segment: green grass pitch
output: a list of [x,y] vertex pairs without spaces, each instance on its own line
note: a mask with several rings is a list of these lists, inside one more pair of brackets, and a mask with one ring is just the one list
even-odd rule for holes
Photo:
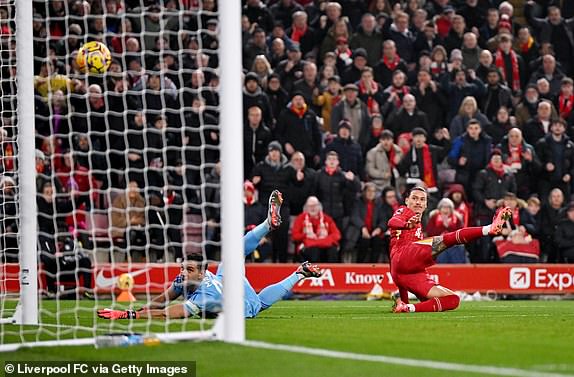
[[[488,366],[518,368],[534,372],[574,375],[574,301],[515,301],[463,302],[459,310],[441,313],[418,313],[397,315],[390,313],[390,302],[342,301],[282,301],[257,317],[246,321],[247,337],[251,340],[365,354],[392,356],[413,359]],[[218,342],[186,342],[160,345],[155,347],[136,346],[127,348],[60,347],[24,349],[10,353],[0,353],[0,360],[108,360],[112,361],[131,360],[170,360],[197,361],[197,376],[286,376],[477,376],[481,373],[457,372],[374,362],[347,360],[231,345]],[[84,301],[75,309],[75,301],[64,302],[43,301],[45,323],[57,323],[57,318],[48,314],[59,310],[58,324],[81,326],[75,333],[64,327],[58,328],[68,336],[86,336],[88,328],[96,327],[103,332],[109,330],[110,322],[93,318],[92,303]],[[1,325],[0,329],[2,344],[15,341],[11,333],[19,329],[12,325]],[[197,322],[175,321],[167,327],[173,331],[197,328]],[[48,333],[39,335],[35,328],[24,331],[27,338],[50,338]],[[165,331],[166,325],[158,320],[152,324],[152,331]],[[141,330],[136,321],[130,323],[133,331]],[[127,322],[112,324],[126,327]],[[57,328],[45,328],[55,333]]]

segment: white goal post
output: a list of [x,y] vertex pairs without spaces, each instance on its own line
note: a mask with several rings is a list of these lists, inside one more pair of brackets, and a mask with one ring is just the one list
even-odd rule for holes
[[[209,326],[205,317],[198,319],[198,329],[188,330],[184,325],[188,322],[167,321],[165,325],[149,320],[143,325],[105,323],[98,319],[95,310],[86,310],[81,300],[63,301],[58,297],[47,300],[42,293],[41,280],[42,263],[40,256],[43,246],[38,243],[42,233],[39,229],[37,199],[42,189],[37,182],[37,164],[38,152],[34,98],[38,95],[35,86],[37,74],[34,46],[39,36],[34,34],[33,25],[37,18],[32,1],[10,0],[14,8],[17,67],[17,171],[14,176],[17,182],[18,238],[19,290],[16,294],[17,300],[5,291],[6,283],[0,280],[0,324],[3,333],[0,337],[0,351],[12,351],[22,347],[42,346],[93,345],[97,336],[109,332],[135,332],[145,334],[151,333],[161,340],[170,341],[191,340],[220,340],[237,343],[245,341],[244,297],[243,286],[244,270],[243,235],[243,141],[241,2],[219,2],[218,17],[218,49],[219,65],[215,71],[219,78],[219,103],[217,109],[219,116],[219,150],[221,165],[220,199],[221,259],[225,264],[223,313]],[[200,31],[207,26],[202,24],[202,0],[198,0],[200,10],[179,9],[159,9],[160,17],[182,20],[186,17],[197,17]],[[201,242],[182,240],[183,249],[191,242],[207,259],[205,249],[213,241],[205,241],[207,224],[192,224],[188,222],[177,226],[184,234],[189,226],[198,226],[203,236]],[[205,170],[211,164],[203,162],[197,169],[202,180],[199,185],[191,184],[184,179],[184,190],[192,187],[202,199],[207,186]],[[113,254],[105,267],[111,271],[124,267],[130,274],[135,268],[130,260],[116,267]],[[106,30],[103,36],[106,41],[119,37],[125,50],[127,36],[117,31],[108,35]],[[97,246],[88,251],[94,273],[103,266],[95,257]],[[111,196],[116,188],[89,189],[89,195]],[[46,119],[49,123],[55,119],[51,93],[46,102],[50,112]],[[150,11],[146,6],[148,2],[140,0],[142,12],[139,21],[142,25]],[[88,151],[89,159],[100,153],[109,163],[113,158],[105,148],[102,152]],[[146,259],[146,269],[161,268],[168,260],[151,262]],[[59,321],[64,314],[78,317],[71,324]],[[184,110],[163,109],[167,115],[174,113],[185,123],[184,115],[177,115]],[[201,202],[193,208],[201,212],[205,223],[206,206]],[[0,279],[8,279],[3,260],[0,260]],[[163,29],[167,23],[162,21],[157,39],[171,32]],[[152,295],[148,287],[140,283],[139,289],[146,290],[145,298],[149,300]],[[111,199],[100,211],[110,216]],[[86,217],[93,225],[95,216],[88,207]],[[188,73],[182,66],[181,71],[173,73],[175,77],[181,78]],[[8,301],[18,301],[14,308],[4,310]],[[69,213],[75,223],[78,209],[74,203],[73,212]],[[72,51],[66,47],[65,60],[71,61]],[[46,159],[50,168],[55,169],[53,156]],[[68,92],[66,99],[72,117],[71,96]],[[121,113],[125,122],[135,111]],[[201,123],[200,132],[211,129],[209,124]],[[81,271],[75,270],[75,282],[79,285]],[[82,325],[82,318],[87,318],[94,327]],[[113,167],[102,173],[108,177],[115,172]],[[89,112],[86,117],[90,134],[92,127]],[[146,204],[145,210],[155,210],[155,205]],[[165,156],[172,147],[168,145],[161,153]],[[112,131],[106,129],[104,137],[111,138]],[[65,26],[73,23],[66,13]],[[88,229],[89,237],[95,236],[95,229]],[[56,229],[56,234],[52,235],[57,243],[60,230]],[[204,47],[199,36],[199,55]],[[118,115],[106,108],[105,115]],[[50,2],[46,2],[46,17],[50,17],[48,12]],[[112,230],[111,224],[106,235],[111,239]],[[167,250],[167,231],[163,229],[164,236]],[[184,87],[177,88],[183,98]],[[144,142],[144,149],[154,149]],[[163,169],[163,178],[168,175],[167,169]],[[115,297],[112,293],[112,305],[116,305]],[[164,51],[162,46],[157,54],[161,56]],[[174,270],[174,264],[172,260],[169,272]],[[160,217],[160,226],[167,226]],[[105,97],[107,88],[102,83]],[[146,244],[146,257],[150,252]],[[46,39],[47,49],[52,48]],[[87,103],[89,92],[84,94]],[[101,300],[96,297],[95,306]],[[150,167],[146,165],[144,175]],[[176,2],[180,4],[195,2]]]

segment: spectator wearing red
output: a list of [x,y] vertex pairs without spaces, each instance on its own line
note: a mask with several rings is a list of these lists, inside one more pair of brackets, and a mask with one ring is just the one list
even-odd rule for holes
[[[292,20],[295,25],[295,15],[299,16],[298,13],[303,13],[303,8],[297,1],[293,0],[281,0],[272,5],[269,9],[274,19],[276,25],[279,23],[283,25],[288,25]],[[305,27],[306,25],[306,20],[307,16],[305,12]],[[292,33],[288,33],[289,36]],[[300,41],[295,41],[298,43]],[[300,25],[297,26],[301,27]]]
[[460,215],[464,227],[470,226],[472,216],[472,211],[471,206],[467,198],[465,190],[463,185],[457,184],[452,184],[444,195],[453,202],[454,206],[454,210]]
[[513,229],[506,239],[500,239],[495,242],[499,258],[502,263],[511,263],[515,264],[530,263],[537,263],[540,255],[540,244],[538,240],[534,239],[522,229]]
[[[529,70],[530,64],[539,58],[539,54],[540,46],[530,33],[530,29],[526,26],[523,26],[519,29],[517,38],[515,40],[513,48],[523,59],[526,68]],[[530,74],[527,75],[530,77]]]
[[380,109],[383,103],[383,91],[380,85],[374,80],[374,75],[372,67],[365,67],[361,73],[361,79],[357,83],[359,91],[359,97],[367,106],[368,112],[370,116],[380,113]]
[[355,203],[350,220],[350,225],[347,232],[353,234],[348,234],[347,240],[354,240],[357,244],[357,256],[356,261],[359,263],[376,263],[382,254],[384,243],[383,237],[387,228],[386,224],[386,220],[382,206],[382,202],[378,199],[376,194],[377,190],[374,183],[369,182],[364,185],[362,196]]
[[512,128],[497,146],[501,151],[506,169],[513,173],[516,179],[518,197],[525,199],[529,198],[531,194],[537,192],[536,181],[542,171],[542,164],[532,145],[525,142],[522,135],[522,131],[518,128]]
[[[426,228],[427,235],[430,237],[443,235],[443,234],[456,231],[463,228],[463,220],[459,213],[455,211],[454,204],[449,198],[444,198],[439,201],[436,209],[430,212],[429,219]],[[467,263],[466,251],[464,245],[453,245],[437,257],[436,262],[439,263]]]
[[383,88],[387,88],[393,82],[393,75],[395,71],[399,70],[403,72],[407,72],[407,67],[406,63],[398,54],[395,42],[391,40],[386,40],[383,44],[383,54],[381,59],[374,69],[375,79]]
[[431,73],[434,78],[438,78],[448,71],[448,54],[445,49],[443,45],[436,45],[431,52]]
[[398,110],[403,104],[403,100],[404,96],[410,93],[410,88],[407,84],[407,75],[402,71],[398,70],[393,73],[392,81],[391,85],[384,89],[383,98],[384,102],[383,106],[381,110],[381,114],[386,118],[394,111]]
[[[481,170],[474,180],[472,185],[473,189],[473,197],[475,204],[476,217],[477,225],[482,225],[488,223],[494,214],[497,207],[497,201],[503,198],[507,192],[516,192],[516,182],[514,176],[505,171],[501,151],[496,149],[491,154],[489,165],[485,169]],[[491,241],[486,238],[479,241],[479,248],[475,253],[471,253],[471,260],[474,262],[487,262],[495,260],[491,246]]]
[[307,22],[307,14],[301,10],[293,13],[293,22],[291,25],[291,27],[286,30],[285,29],[285,33],[294,43],[298,43],[302,54],[304,55],[310,51],[315,47],[316,40],[315,39],[315,29],[309,26]]
[[406,153],[397,167],[398,170],[401,175],[406,175],[408,185],[415,185],[422,182],[427,189],[429,193],[434,194],[438,193],[438,179],[437,166],[447,155],[448,149],[434,145],[430,145],[426,143],[428,134],[423,128],[417,128],[412,131],[413,143],[408,153]]
[[562,81],[560,91],[554,102],[554,106],[558,111],[560,117],[566,121],[568,128],[568,132],[570,135],[570,129],[574,124],[574,82],[570,77],[565,77]]
[[[245,232],[249,232],[266,219],[267,215],[267,209],[260,202],[258,198],[258,194],[252,182],[246,179],[243,186],[244,192],[243,200],[244,204],[244,216]],[[252,255],[251,255],[254,261],[264,261],[271,251],[270,244],[270,240],[266,238],[263,238],[260,244]]]
[[499,68],[502,77],[514,94],[519,93],[527,80],[527,71],[523,58],[512,49],[512,35],[508,34],[501,34],[498,39],[498,49],[494,58],[495,65]]
[[307,199],[303,212],[295,219],[292,230],[292,239],[297,245],[297,251],[301,254],[302,258],[311,262],[324,262],[331,263],[338,262],[338,248],[341,237],[340,232],[333,219],[324,212],[320,201],[314,195]]

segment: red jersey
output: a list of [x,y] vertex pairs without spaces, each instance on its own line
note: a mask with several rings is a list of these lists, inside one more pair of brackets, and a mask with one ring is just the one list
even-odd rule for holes
[[416,215],[414,211],[405,206],[400,206],[394,213],[390,220],[388,222],[388,227],[390,231],[390,250],[391,260],[392,260],[395,254],[400,251],[401,248],[412,243],[423,239],[423,235],[422,224],[419,222],[414,228],[407,228],[406,225],[409,219]]

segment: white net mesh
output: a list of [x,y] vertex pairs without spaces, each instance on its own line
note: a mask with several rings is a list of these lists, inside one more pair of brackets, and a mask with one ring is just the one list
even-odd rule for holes
[[[116,331],[150,333],[207,329],[212,323],[204,318],[172,321],[106,322],[98,319],[94,308],[130,306],[116,300],[122,291],[117,283],[134,284],[131,292],[143,303],[165,291],[179,273],[179,263],[189,255],[201,255],[205,261],[219,258],[219,149],[217,75],[217,14],[215,1],[33,1],[33,9],[36,133],[36,150],[40,310],[40,330],[3,324],[0,343],[78,338]],[[0,2],[1,21],[2,141],[1,263],[2,319],[13,314],[18,298],[18,250],[15,234],[18,227],[16,162],[12,157],[18,144],[15,120],[14,8],[13,2]],[[104,74],[82,73],[76,59],[79,48],[87,41],[100,41],[108,47],[114,60]],[[132,278],[119,278],[127,272]]]

